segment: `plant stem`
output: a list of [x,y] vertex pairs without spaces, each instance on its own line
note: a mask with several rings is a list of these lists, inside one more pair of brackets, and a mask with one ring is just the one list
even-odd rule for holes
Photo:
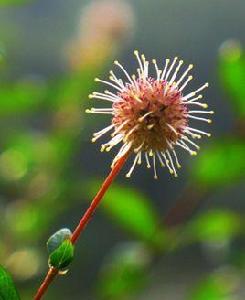
[[[92,201],[89,207],[84,214],[80,220],[79,224],[78,225],[73,232],[70,238],[72,244],[75,244],[78,239],[80,235],[91,218],[96,209],[100,203],[105,193],[110,186],[113,181],[120,171],[127,159],[128,155],[128,153],[120,158],[119,159],[113,167],[110,173],[105,180],[102,185],[100,189]],[[49,286],[56,276],[57,275],[59,274],[59,270],[53,267],[50,267],[46,276],[44,280],[40,286],[34,298],[34,300],[40,300],[47,290]]]

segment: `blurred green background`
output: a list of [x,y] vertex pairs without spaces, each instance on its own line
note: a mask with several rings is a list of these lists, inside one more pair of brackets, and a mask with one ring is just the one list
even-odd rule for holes
[[[84,110],[92,104],[87,95],[93,91],[104,89],[93,82],[94,77],[106,77],[114,59],[119,59],[130,72],[137,66],[132,55],[135,48],[144,53],[147,58],[156,58],[160,62],[166,57],[178,56],[195,65],[193,88],[208,80],[210,87],[205,95],[210,108],[215,111],[214,121],[208,130],[213,134],[210,139],[202,139],[200,154],[194,158],[180,152],[182,168],[177,179],[171,178],[167,171],[163,170],[159,180],[155,181],[150,171],[145,168],[138,168],[130,181],[124,177],[125,169],[105,197],[104,201],[76,247],[75,257],[67,275],[57,278],[44,299],[123,300],[245,300],[245,255],[244,222],[245,204],[244,200],[245,158],[245,91],[244,0],[185,0],[136,0],[130,1],[104,0],[90,1],[68,0],[0,0],[0,262],[11,274],[22,299],[31,299],[47,270],[47,260],[46,241],[51,234],[63,227],[73,229],[109,170],[113,153],[108,154],[100,153],[99,146],[89,143],[92,133],[107,123],[109,118],[85,116]],[[208,129],[200,124],[199,128]]]

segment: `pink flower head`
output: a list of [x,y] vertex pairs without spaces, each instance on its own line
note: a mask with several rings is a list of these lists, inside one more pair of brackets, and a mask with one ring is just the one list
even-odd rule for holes
[[[159,161],[162,167],[167,167],[170,173],[177,177],[177,173],[176,168],[180,168],[175,148],[178,146],[186,150],[192,155],[196,155],[199,146],[190,139],[200,138],[204,135],[210,136],[210,134],[189,126],[189,119],[193,119],[211,123],[210,119],[199,117],[200,114],[213,114],[213,111],[206,111],[207,105],[198,101],[203,97],[199,93],[209,85],[206,83],[196,90],[185,95],[182,93],[188,83],[193,77],[188,75],[189,71],[194,67],[190,64],[178,79],[177,76],[184,62],[176,57],[172,61],[166,59],[163,69],[159,68],[155,60],[152,61],[156,74],[154,78],[149,75],[149,61],[146,60],[144,55],[139,55],[138,51],[134,51],[135,55],[137,59],[139,66],[137,70],[137,75],[130,76],[121,64],[117,61],[113,62],[119,67],[126,78],[125,82],[116,76],[113,71],[110,71],[110,81],[104,81],[97,78],[95,80],[103,83],[113,88],[113,92],[106,90],[102,93],[98,92],[93,93],[88,97],[112,102],[112,107],[108,108],[93,108],[85,111],[89,113],[107,114],[111,114],[112,118],[111,125],[94,134],[92,141],[94,142],[107,132],[112,131],[111,138],[107,143],[102,145],[101,150],[109,151],[112,147],[122,143],[120,150],[114,159],[112,165],[122,156],[129,151],[134,152],[135,156],[133,164],[126,176],[130,177],[136,165],[142,163],[143,155],[149,169],[153,164],[154,172],[154,177],[157,178],[156,161]],[[193,110],[190,108],[197,106],[203,108],[203,110]]]

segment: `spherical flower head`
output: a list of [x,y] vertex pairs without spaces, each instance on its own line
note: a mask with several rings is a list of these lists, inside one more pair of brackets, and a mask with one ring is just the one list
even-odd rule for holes
[[[204,135],[210,136],[210,134],[200,130],[190,127],[189,120],[193,119],[206,122],[211,123],[210,119],[199,117],[203,114],[213,114],[213,111],[206,111],[207,104],[200,102],[203,96],[198,93],[209,85],[206,83],[196,90],[185,95],[183,92],[188,83],[193,77],[188,73],[194,66],[190,65],[182,72],[181,76],[177,76],[183,64],[177,57],[172,60],[166,59],[162,69],[159,68],[155,60],[152,61],[156,75],[154,77],[149,75],[149,61],[146,60],[144,55],[139,55],[138,51],[134,51],[135,55],[137,59],[139,67],[137,70],[137,75],[130,76],[121,64],[117,61],[114,62],[121,70],[127,81],[124,81],[115,75],[113,71],[110,71],[110,81],[104,81],[96,78],[95,80],[103,83],[113,88],[112,92],[107,90],[102,93],[95,92],[88,97],[111,102],[113,107],[100,109],[94,108],[86,111],[89,113],[108,114],[112,114],[112,120],[110,125],[95,134],[92,140],[94,142],[103,135],[112,130],[111,139],[105,144],[103,144],[101,150],[110,151],[112,147],[121,143],[123,144],[114,159],[112,165],[122,156],[131,151],[135,153],[135,156],[133,164],[126,176],[130,177],[136,165],[142,163],[143,155],[148,169],[153,165],[154,173],[154,177],[157,178],[157,174],[156,161],[159,161],[162,167],[167,167],[170,173],[177,177],[177,170],[180,166],[175,149],[178,146],[186,150],[192,155],[196,155],[199,146],[190,139],[200,138]],[[191,107],[201,107],[203,110],[192,110]]]

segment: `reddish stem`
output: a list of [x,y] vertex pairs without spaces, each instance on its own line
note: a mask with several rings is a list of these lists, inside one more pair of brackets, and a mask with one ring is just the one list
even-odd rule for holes
[[[128,152],[127,154],[120,158],[118,160],[105,180],[102,185],[100,189],[92,201],[89,207],[84,214],[75,230],[73,232],[70,239],[73,244],[75,244],[79,237],[81,233],[91,218],[96,209],[100,203],[105,193],[110,186],[113,181],[118,174],[121,169],[126,161],[128,156]],[[55,277],[59,272],[59,270],[58,270],[53,267],[51,267],[48,272],[43,282],[40,286],[34,298],[34,300],[40,300],[47,290],[49,286]]]
[[49,286],[54,279],[57,274],[58,274],[58,270],[52,267],[50,268],[49,268],[48,272],[45,278],[39,288],[36,295],[35,295],[34,299],[36,300],[41,299],[44,294],[47,290]]

